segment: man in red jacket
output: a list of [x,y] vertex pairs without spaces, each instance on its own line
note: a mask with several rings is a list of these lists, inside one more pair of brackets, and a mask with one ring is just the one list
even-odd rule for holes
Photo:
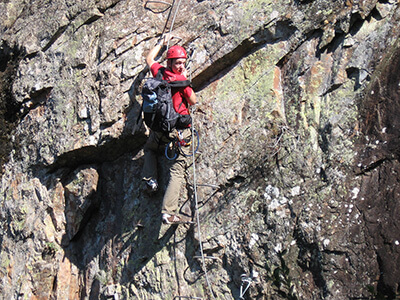
[[[165,224],[178,224],[184,221],[177,213],[179,201],[180,191],[189,162],[188,158],[181,154],[178,154],[170,169],[170,179],[163,199],[162,212],[162,219]],[[144,146],[145,158],[143,170],[143,179],[146,183],[148,189],[153,192],[158,191],[157,172],[157,156],[160,146],[164,146],[170,141],[168,136],[162,133],[151,130],[148,140]],[[167,66],[163,75],[163,79],[169,81],[176,81],[187,80],[187,71],[185,65],[187,57],[187,53],[183,47],[176,45],[168,49],[167,54]],[[172,97],[175,110],[180,114],[185,115],[189,115],[189,106],[196,104],[196,96],[192,88],[189,86],[184,88],[172,88]],[[149,53],[146,58],[146,62],[154,78],[163,66],[154,60],[163,46],[168,40],[170,36],[164,36]],[[181,135],[185,139],[191,136],[190,124],[187,128],[179,129]]]

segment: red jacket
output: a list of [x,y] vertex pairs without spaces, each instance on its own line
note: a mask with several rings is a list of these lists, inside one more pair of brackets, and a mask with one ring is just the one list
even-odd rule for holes
[[[184,88],[172,88],[172,95],[173,105],[176,112],[183,115],[188,115],[189,113],[188,104],[186,99],[189,99],[193,92],[192,88],[188,86]],[[187,80],[185,76],[173,73],[170,69],[166,69],[164,74],[163,79],[169,81],[169,82]],[[151,67],[151,72],[154,77],[157,75],[159,69],[163,67],[160,63],[155,62]]]

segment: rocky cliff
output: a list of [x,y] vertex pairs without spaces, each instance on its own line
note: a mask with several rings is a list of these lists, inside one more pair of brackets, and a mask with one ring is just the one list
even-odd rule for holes
[[[400,87],[399,0],[286,0],[282,1],[260,0],[223,1],[189,0],[146,1],[120,0],[9,0],[0,2],[0,157],[1,165],[0,206],[0,293],[4,299],[395,299],[400,292],[400,220],[399,185]],[[181,213],[199,220],[195,225],[164,226],[160,219],[162,191],[151,197],[141,190],[142,151],[148,132],[138,119],[141,104],[140,87],[148,73],[144,59],[159,37],[171,29],[191,55],[191,79],[200,101],[193,111],[194,126],[200,134],[200,147],[182,192]],[[161,186],[166,186],[168,161],[160,154]]]

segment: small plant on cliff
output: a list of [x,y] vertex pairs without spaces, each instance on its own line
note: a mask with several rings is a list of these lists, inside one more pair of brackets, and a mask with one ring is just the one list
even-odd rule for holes
[[42,258],[44,259],[49,258],[53,258],[56,254],[58,250],[59,250],[57,245],[53,242],[47,242],[42,253]]
[[285,299],[294,300],[299,300],[295,293],[295,287],[290,276],[290,271],[285,261],[284,256],[288,251],[284,250],[277,253],[278,254],[280,265],[276,267],[273,271],[267,265],[268,274],[267,279],[271,281],[274,289],[277,293]]

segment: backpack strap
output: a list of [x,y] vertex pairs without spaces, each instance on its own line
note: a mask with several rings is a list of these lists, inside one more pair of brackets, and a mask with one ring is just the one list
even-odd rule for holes
[[[165,69],[165,67],[163,67],[159,69],[155,77],[158,80],[163,81],[163,74]],[[142,103],[140,110],[140,111],[137,118],[136,124],[139,124],[139,122],[142,118],[143,109],[143,105]],[[162,70],[163,68],[164,70]]]
[[161,67],[158,71],[155,77],[158,80],[162,81],[163,79],[164,74],[166,69],[165,67]]
[[140,108],[140,111],[137,118],[136,123],[137,124],[139,124],[139,122],[142,118],[143,108],[143,103]]
[[182,81],[177,81],[169,82],[169,85],[172,87],[177,88],[186,87],[191,85],[191,81],[189,80],[186,80]]
[[[191,85],[191,81],[189,80],[184,80],[182,81],[174,81],[168,82],[169,85],[174,88],[183,88]],[[161,67],[158,71],[156,75],[156,78],[160,80],[164,80],[162,79],[165,73],[166,68],[165,67]]]
[[[188,86],[191,86],[191,81],[189,80],[186,80],[182,81],[176,81],[168,82],[169,86],[172,88],[184,88]],[[157,77],[158,78],[161,80],[165,73],[166,68],[165,67],[162,67],[158,70]],[[186,99],[182,97],[182,101],[179,105],[179,109],[185,102],[187,103]],[[187,105],[186,103],[185,105]]]

